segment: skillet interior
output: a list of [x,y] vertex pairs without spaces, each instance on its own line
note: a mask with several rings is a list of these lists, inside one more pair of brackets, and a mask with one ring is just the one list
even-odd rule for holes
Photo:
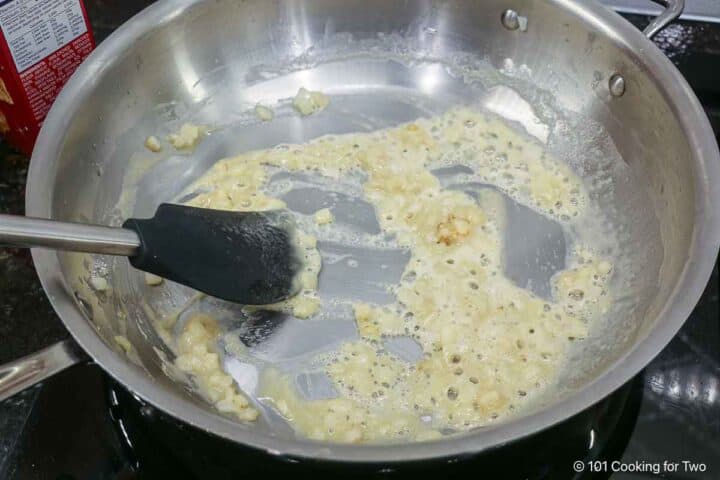
[[[85,260],[74,255],[34,252],[43,283],[74,336],[106,368],[151,402],[197,425],[237,440],[283,453],[360,460],[436,456],[483,448],[537,429],[574,412],[621,384],[650,359],[677,330],[699,295],[710,267],[684,270],[715,256],[715,251],[701,258],[702,246],[716,247],[717,220],[706,211],[707,178],[716,170],[717,151],[704,145],[710,133],[691,92],[656,50],[619,18],[592,6],[579,6],[570,1],[457,2],[278,2],[274,1],[160,2],[107,41],[73,79],[51,113],[33,159],[28,190],[28,214],[62,219],[118,224],[123,216],[150,214],[159,202],[173,198],[222,156],[290,141],[303,141],[320,135],[389,126],[460,104],[492,106],[532,131],[535,117],[548,128],[550,147],[580,175],[620,236],[628,290],[614,311],[577,352],[548,408],[515,421],[444,441],[431,448],[329,447],[295,439],[289,431],[266,419],[253,426],[235,424],[212,410],[183,383],[169,378],[155,348],[164,348],[150,326],[141,298],[161,309],[182,305],[190,293],[177,289],[154,294],[144,291],[137,278],[122,262],[92,259],[91,268],[108,270],[117,289],[116,297],[97,300],[78,277],[77,266]],[[130,163],[147,135],[172,131],[185,120],[211,125],[217,129],[189,159],[168,154],[136,182],[126,180]],[[248,114],[256,102],[288,98],[303,84],[333,95],[333,106],[324,115],[303,120],[287,114],[269,125],[253,125]],[[500,22],[500,13],[512,6],[528,18],[528,31],[507,31]],[[607,81],[616,71],[624,74],[629,88],[621,99],[612,98]],[[124,334],[133,344],[139,366],[128,361],[111,339],[117,334]],[[123,191],[135,200],[115,208]],[[86,306],[76,308],[78,292]],[[301,334],[297,346],[311,339]]]

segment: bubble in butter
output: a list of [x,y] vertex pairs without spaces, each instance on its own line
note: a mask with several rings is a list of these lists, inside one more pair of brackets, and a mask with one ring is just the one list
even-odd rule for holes
[[[337,179],[353,172],[362,172],[364,196],[374,207],[382,229],[412,254],[399,284],[391,289],[396,301],[390,305],[354,304],[353,309],[359,339],[343,343],[337,351],[318,357],[316,364],[332,381],[338,397],[321,400],[306,400],[296,390],[290,377],[275,369],[266,368],[261,377],[262,394],[294,427],[299,434],[315,439],[349,443],[388,441],[420,441],[438,437],[443,432],[468,430],[521,412],[556,381],[570,344],[586,336],[590,324],[610,307],[609,282],[614,266],[576,241],[567,268],[554,277],[552,302],[514,284],[503,273],[503,215],[462,192],[444,189],[432,169],[456,165],[468,166],[482,183],[494,186],[511,198],[563,223],[585,214],[588,198],[581,181],[567,166],[552,157],[543,146],[518,133],[498,119],[464,107],[436,117],[370,133],[323,137],[305,144],[252,152],[221,160],[191,188],[200,192],[190,203],[201,207],[255,210],[283,207],[283,202],[262,193],[270,166],[289,171],[306,171]],[[311,266],[304,278],[302,295],[276,307],[307,318],[322,308],[315,291],[320,266],[313,239],[306,241]],[[395,337],[411,337],[423,350],[419,361],[409,362],[384,349],[384,340]]]

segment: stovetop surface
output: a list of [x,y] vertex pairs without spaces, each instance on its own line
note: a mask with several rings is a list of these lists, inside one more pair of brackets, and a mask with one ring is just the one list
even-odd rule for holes
[[[612,440],[604,439],[608,446],[598,458],[614,460],[643,471],[614,473],[610,479],[666,478],[671,479],[720,478],[720,286],[717,264],[713,276],[698,306],[677,336],[645,370],[616,396],[622,411]],[[0,404],[0,479],[118,479],[155,478],[132,451],[139,443],[118,420],[124,413],[112,404],[125,395],[133,402],[130,395],[108,380],[96,365],[83,365],[69,370],[28,391]],[[20,357],[69,336],[40,288],[28,251],[7,249],[0,252],[0,363]],[[663,31],[655,40],[686,77],[705,107],[716,133],[720,139],[720,24],[699,22],[680,22]],[[29,160],[0,144],[0,213],[23,214],[24,182]],[[147,0],[85,0],[98,42],[151,1]],[[559,448],[557,453],[538,461],[545,464],[568,463],[559,467],[565,478],[608,478],[608,474],[573,474],[570,459],[563,456]],[[706,472],[697,473],[685,472],[682,463],[676,472],[653,473],[648,464],[661,464],[665,461],[676,462],[688,461],[705,464]],[[588,444],[580,447],[592,453],[601,435],[589,427],[581,436]],[[638,27],[647,23],[647,17],[627,16]],[[551,474],[532,478],[557,478],[561,475]],[[519,458],[533,453],[520,451]]]

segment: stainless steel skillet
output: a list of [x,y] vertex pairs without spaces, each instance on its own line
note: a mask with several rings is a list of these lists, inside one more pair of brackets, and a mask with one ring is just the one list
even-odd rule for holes
[[[47,118],[29,169],[27,215],[65,220],[112,221],[137,146],[159,127],[188,119],[218,124],[218,132],[188,162],[186,157],[166,157],[161,175],[148,171],[136,185],[134,212],[139,214],[178,192],[224,154],[332,133],[385,126],[464,103],[511,105],[514,112],[531,111],[548,128],[550,144],[583,176],[592,177],[594,160],[615,153],[622,157],[633,175],[612,179],[613,194],[595,193],[626,233],[629,264],[634,265],[639,292],[628,307],[591,338],[558,392],[544,408],[509,422],[433,442],[409,445],[351,446],[321,444],[297,438],[267,422],[247,426],[225,418],[164,373],[154,347],[163,347],[147,328],[140,302],[145,296],[129,274],[93,258],[91,268],[109,268],[125,293],[122,299],[128,321],[119,321],[113,301],[93,303],[72,273],[77,258],[40,250],[32,252],[37,270],[52,303],[78,344],[104,369],[147,401],[188,423],[241,444],[266,450],[269,454],[355,462],[391,462],[420,459],[456,457],[494,447],[545,428],[585,408],[626,382],[654,357],[679,329],[700,295],[715,261],[720,238],[719,198],[720,159],[713,135],[699,103],[679,73],[648,39],[615,14],[594,3],[566,0],[488,1],[234,1],[164,0],[143,12],[111,36],[73,77]],[[243,115],[257,100],[289,98],[302,82],[331,93],[336,108],[306,123],[289,116],[273,128],[245,125]],[[74,362],[78,357],[66,343],[6,369],[3,384],[20,388]],[[119,332],[128,337],[137,351],[137,365],[116,349],[111,338]],[[666,2],[671,6],[648,33],[653,34],[679,13],[681,2]],[[170,303],[182,301],[184,292],[172,292]]]

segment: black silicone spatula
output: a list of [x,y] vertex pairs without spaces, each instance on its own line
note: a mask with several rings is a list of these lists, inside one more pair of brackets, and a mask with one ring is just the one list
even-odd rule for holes
[[67,223],[0,214],[0,244],[24,247],[46,247],[61,250],[127,256],[134,267],[190,287],[218,298],[247,305],[264,305],[284,300],[296,293],[295,275],[303,268],[302,256],[294,241],[294,221],[288,213],[280,211],[258,212],[236,212],[196,208],[171,204],[162,204],[151,219],[129,219],[119,228]]

